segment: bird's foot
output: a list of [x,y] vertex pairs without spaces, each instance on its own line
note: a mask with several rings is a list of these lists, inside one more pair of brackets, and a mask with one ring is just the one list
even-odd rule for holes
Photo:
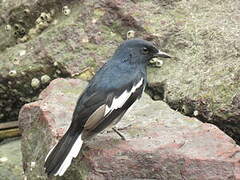
[[122,140],[126,141],[126,139],[123,134],[119,132],[116,128],[112,128],[112,130],[120,136]]
[[115,129],[120,130],[124,130],[132,126],[132,124],[128,124],[130,125],[123,126],[117,127],[119,126],[115,126]]

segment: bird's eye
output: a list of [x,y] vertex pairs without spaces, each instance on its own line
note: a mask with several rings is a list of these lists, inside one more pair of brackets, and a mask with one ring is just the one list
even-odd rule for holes
[[142,53],[145,55],[149,53],[149,52],[148,48],[144,47],[142,49]]

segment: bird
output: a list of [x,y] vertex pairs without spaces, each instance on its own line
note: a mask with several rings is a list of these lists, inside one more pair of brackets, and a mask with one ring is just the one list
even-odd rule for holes
[[132,104],[141,97],[147,83],[147,79],[146,66],[151,59],[157,57],[170,58],[170,55],[160,50],[150,42],[142,39],[131,39],[123,42],[116,50],[113,55],[96,73],[78,99],[72,117],[72,121],[67,131],[59,141],[49,152],[46,157],[44,166],[46,174],[49,176],[62,176],[71,164],[73,158],[76,158],[80,151],[83,143],[102,131],[106,128],[114,125],[120,121],[123,116]]

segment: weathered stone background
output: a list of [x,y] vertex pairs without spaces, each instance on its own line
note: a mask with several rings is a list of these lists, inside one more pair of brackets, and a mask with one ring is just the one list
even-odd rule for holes
[[[154,41],[158,47],[174,56],[173,60],[165,61],[161,69],[152,67],[149,68],[149,86],[146,90],[154,100],[163,100],[172,108],[188,116],[196,116],[200,121],[213,123],[233,138],[239,145],[240,143],[240,34],[240,0],[175,0],[147,0],[131,1],[117,0],[113,1],[107,0],[98,1],[94,0],[85,1],[81,0],[0,0],[0,122],[16,120],[20,109],[22,105],[36,100],[40,91],[48,85],[49,81],[44,80],[43,76],[48,75],[52,81],[57,77],[71,77],[89,79],[98,67],[102,65],[110,56],[119,43],[126,39],[128,30],[135,30],[135,36]],[[66,5],[71,11],[68,15],[64,15],[61,9]],[[38,18],[43,19],[39,24]],[[40,15],[45,12],[45,16]]]
[[159,20],[152,23],[163,22],[167,22],[162,26],[158,25],[159,29],[153,31],[161,36],[165,37],[166,43],[165,48],[170,50],[177,57],[174,62],[166,62],[161,70],[151,69],[149,75],[150,82],[159,82],[153,87],[162,90],[154,95],[164,96],[165,101],[174,109],[176,109],[187,115],[192,116],[196,115],[196,117],[204,122],[209,122],[216,125],[240,143],[240,49],[240,1],[214,1],[202,0],[200,1],[181,1],[175,4],[174,8],[168,9],[166,15],[164,11],[162,16],[158,16]]

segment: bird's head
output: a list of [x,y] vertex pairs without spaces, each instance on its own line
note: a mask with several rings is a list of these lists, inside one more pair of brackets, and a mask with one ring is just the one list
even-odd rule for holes
[[170,58],[170,55],[157,49],[151,42],[140,39],[130,39],[132,40],[127,40],[122,43],[117,49],[114,55],[114,56],[119,58],[124,57],[133,63],[146,63],[150,60],[155,57]]

